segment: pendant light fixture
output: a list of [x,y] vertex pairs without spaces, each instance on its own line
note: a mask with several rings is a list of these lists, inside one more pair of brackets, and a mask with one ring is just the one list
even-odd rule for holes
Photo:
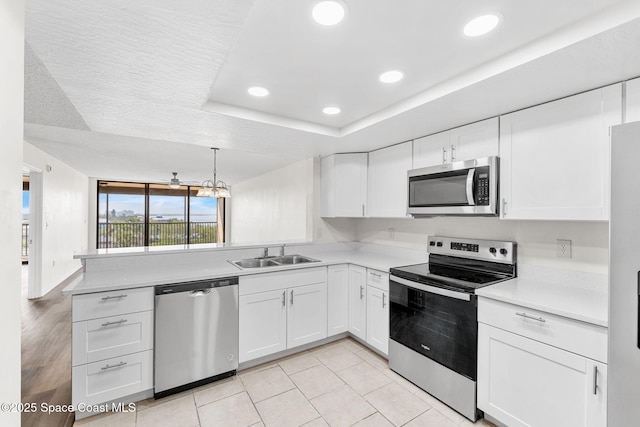
[[217,154],[218,148],[211,148],[214,153],[214,159],[213,180],[205,180],[202,184],[196,195],[198,197],[205,197],[226,198],[230,197],[230,192],[227,184],[220,180],[217,180]]

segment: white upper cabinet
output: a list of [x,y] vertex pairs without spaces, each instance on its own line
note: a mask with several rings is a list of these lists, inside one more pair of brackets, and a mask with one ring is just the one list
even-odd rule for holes
[[348,154],[334,154],[321,159],[321,217],[364,217],[366,208],[367,184],[367,153],[350,153]]
[[442,164],[449,162],[449,158],[451,141],[451,136],[450,131],[446,131],[427,136],[414,140],[413,153],[413,166],[415,169]]
[[626,112],[625,123],[640,121],[640,77],[626,82]]
[[377,150],[369,153],[367,212],[367,217],[406,217],[407,203],[407,173],[412,167],[412,141]]
[[500,170],[501,218],[510,219],[553,220],[608,220],[609,182],[609,127],[621,123],[622,94],[621,85],[616,84],[509,114],[500,118]]
[[454,162],[498,155],[499,151],[499,121],[496,117],[414,140],[413,155],[413,168],[419,168]]

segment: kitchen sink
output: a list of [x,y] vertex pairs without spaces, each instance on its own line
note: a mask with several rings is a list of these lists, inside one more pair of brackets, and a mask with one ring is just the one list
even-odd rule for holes
[[318,262],[318,260],[301,255],[294,254],[292,255],[279,256],[273,259],[277,262],[284,265],[295,264],[305,263],[312,262]]
[[251,259],[246,259],[231,261],[231,263],[241,268],[258,268],[281,265],[277,263],[271,258],[253,258]]
[[299,254],[293,254],[289,255],[258,258],[253,258],[229,261],[232,264],[240,268],[258,268],[280,266],[315,262],[319,262],[320,260],[315,259]]

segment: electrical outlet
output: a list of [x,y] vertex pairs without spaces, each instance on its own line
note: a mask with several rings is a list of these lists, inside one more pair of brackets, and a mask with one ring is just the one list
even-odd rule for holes
[[394,240],[395,234],[395,229],[393,228],[388,228],[388,236],[390,240]]
[[557,239],[556,250],[556,257],[563,258],[571,258],[571,240]]
[[323,231],[321,227],[317,227],[316,232],[316,238],[322,238],[323,236]]

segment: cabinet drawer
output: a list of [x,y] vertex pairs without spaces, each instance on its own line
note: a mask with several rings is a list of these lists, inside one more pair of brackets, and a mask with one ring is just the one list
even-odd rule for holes
[[313,268],[308,268],[282,271],[243,276],[239,277],[239,295],[245,295],[307,285],[326,282],[327,280],[327,267],[315,267]]
[[153,349],[153,310],[143,312],[77,322],[73,323],[73,346],[72,361],[74,367],[79,365],[147,350]]
[[378,270],[371,269],[367,269],[367,285],[375,287],[384,291],[388,292],[389,288],[389,274]]
[[602,327],[533,309],[486,298],[480,297],[478,307],[478,321],[526,337],[602,362],[607,363],[607,329]]
[[147,288],[118,290],[110,292],[104,292],[80,295],[73,296],[72,311],[73,322],[112,316],[123,314],[153,310],[154,308],[154,290],[151,286]]
[[72,368],[72,401],[75,407],[80,403],[91,405],[97,404],[124,397],[153,388],[153,352],[152,350],[78,366]]

